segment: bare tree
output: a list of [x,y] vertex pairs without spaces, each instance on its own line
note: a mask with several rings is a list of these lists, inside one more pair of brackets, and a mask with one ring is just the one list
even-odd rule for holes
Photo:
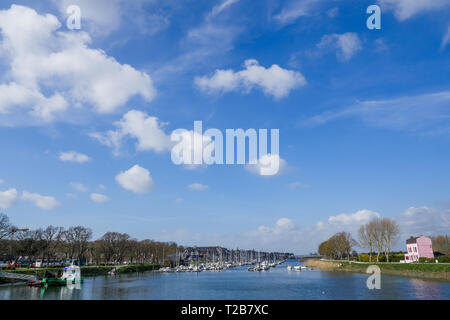
[[51,255],[56,256],[56,250],[60,242],[64,229],[61,227],[55,227],[50,225],[46,229],[40,230],[40,235],[42,250],[42,260],[46,259],[48,266],[49,259]]
[[365,248],[369,250],[369,262],[372,262],[372,256],[374,245],[374,238],[373,234],[372,227],[369,222],[366,224],[361,226],[358,231],[359,245],[363,248]]
[[75,227],[70,227],[63,235],[68,247],[71,254],[72,259],[76,256],[80,265],[82,261],[84,255],[88,249],[89,241],[92,237],[92,229],[81,226],[77,226]]
[[395,220],[387,218],[382,218],[380,222],[381,226],[383,230],[384,242],[386,261],[389,262],[389,256],[391,249],[395,244],[398,239],[400,229],[399,226]]
[[0,213],[0,240],[1,240],[8,237],[9,236],[14,232],[15,228],[10,222],[8,216],[2,213]]

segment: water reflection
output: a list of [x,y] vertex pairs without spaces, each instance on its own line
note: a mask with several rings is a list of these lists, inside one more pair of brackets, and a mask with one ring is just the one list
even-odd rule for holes
[[0,299],[45,299],[62,300],[95,299],[103,300],[110,299],[150,299],[154,300],[163,299],[266,299],[270,300],[285,299],[450,299],[450,283],[418,280],[404,277],[382,275],[382,284],[381,290],[369,290],[366,285],[368,275],[364,274],[337,272],[324,272],[316,270],[288,271],[286,265],[277,267],[266,272],[249,272],[243,268],[239,270],[229,270],[222,272],[178,273],[164,274],[156,273],[132,274],[122,275],[114,278],[108,277],[86,277],[83,284],[69,285],[65,287],[41,288],[26,287],[25,285],[14,285],[0,286]]

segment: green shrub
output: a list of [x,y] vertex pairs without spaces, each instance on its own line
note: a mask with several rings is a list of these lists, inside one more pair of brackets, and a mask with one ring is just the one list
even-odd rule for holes
[[[400,253],[401,254],[389,254],[389,262],[399,262],[400,260],[404,260],[404,254]],[[364,262],[369,262],[369,254],[359,254],[359,261]],[[383,253],[379,258],[379,262],[387,262],[386,257]],[[372,261],[370,262],[376,262],[377,260],[376,254],[372,254]]]

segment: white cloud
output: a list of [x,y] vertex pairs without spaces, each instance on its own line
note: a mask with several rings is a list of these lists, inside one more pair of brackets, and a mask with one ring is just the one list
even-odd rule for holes
[[450,43],[450,25],[449,25],[445,34],[442,40],[441,45],[441,49],[444,49],[447,45],[448,44]]
[[195,83],[200,89],[211,93],[237,91],[249,92],[255,87],[261,88],[265,94],[272,95],[275,99],[279,99],[288,96],[290,91],[303,86],[307,83],[304,77],[300,72],[284,69],[275,64],[268,68],[259,65],[258,60],[250,59],[244,62],[245,69],[237,72],[230,70],[218,70],[210,77],[204,76],[195,78]]
[[383,100],[361,101],[350,107],[344,108],[334,111],[330,111],[314,116],[303,123],[306,125],[322,125],[334,120],[352,117],[358,117],[368,124],[375,127],[382,127],[394,130],[398,130],[424,132],[431,134],[448,134],[450,129],[447,121],[450,116],[450,111],[448,108],[450,101],[450,91],[444,91],[440,92],[419,95],[407,95],[400,97],[391,99]]
[[291,23],[298,19],[299,17],[306,16],[310,15],[313,8],[320,0],[291,0],[286,7],[281,10],[279,14],[275,15],[273,18],[281,24],[286,24]]
[[201,191],[208,189],[208,186],[206,185],[204,185],[200,183],[193,183],[189,185],[188,186],[188,187],[190,190]]
[[19,195],[16,189],[11,189],[4,191],[0,191],[0,208],[3,209],[7,209],[15,205],[18,199]]
[[10,9],[0,11],[0,28],[2,39],[0,43],[2,59],[8,63],[9,69],[5,76],[8,82],[0,84],[0,115],[12,117],[22,116],[24,123],[31,120],[48,122],[68,119],[62,115],[70,109],[75,112],[89,106],[97,113],[110,113],[123,106],[131,97],[139,95],[148,102],[157,94],[149,75],[138,71],[126,64],[122,65],[113,58],[106,55],[104,51],[89,48],[90,36],[85,32],[60,31],[61,23],[52,14],[40,15],[34,10],[24,6],[12,5]]
[[176,204],[177,203],[181,203],[184,202],[184,199],[182,198],[179,198],[175,199]]
[[213,7],[213,8],[209,14],[208,17],[211,18],[217,15],[229,7],[233,4],[238,2],[241,0],[223,0],[221,3]]
[[328,223],[332,225],[336,225],[337,224],[341,226],[350,226],[354,225],[359,226],[366,223],[372,219],[373,218],[378,217],[381,215],[379,213],[364,209],[351,214],[340,214],[336,216],[330,216],[328,220]]
[[348,61],[358,52],[362,49],[362,45],[360,39],[356,33],[347,32],[342,34],[334,34],[324,35],[321,40],[317,45],[318,50],[336,50],[336,55],[339,60],[344,61]]
[[450,4],[450,2],[446,0],[378,0],[382,10],[392,10],[397,19],[401,21],[407,20],[417,14],[442,8]]
[[61,152],[59,156],[59,159],[62,161],[71,162],[84,163],[90,161],[90,157],[84,154],[76,152],[77,151],[70,151],[66,152]]
[[81,183],[75,182],[71,182],[70,184],[72,188],[80,192],[85,192],[89,189],[86,187]]
[[113,148],[115,154],[119,154],[122,143],[125,138],[129,137],[137,140],[136,147],[137,151],[144,151],[151,150],[157,152],[168,151],[172,146],[169,135],[164,132],[163,128],[165,124],[160,122],[158,118],[150,116],[143,112],[135,110],[131,110],[124,115],[123,115],[122,119],[113,125],[118,129],[114,130],[110,130],[105,133],[92,133],[89,135],[103,144]]
[[120,173],[116,176],[116,180],[124,189],[132,191],[136,193],[145,193],[151,191],[154,186],[154,183],[152,179],[148,170],[138,165],[136,165],[128,170]]
[[282,158],[278,155],[267,154],[259,158],[259,159],[257,164],[249,164],[245,165],[246,170],[252,173],[257,174],[263,176],[270,176],[277,175],[281,174],[285,172],[287,168],[287,161]]
[[332,18],[336,17],[339,13],[339,8],[337,7],[333,7],[335,8],[330,9],[327,11],[327,15],[331,18]]
[[419,235],[429,235],[427,236],[442,234],[447,234],[450,229],[450,209],[441,209],[424,206],[422,207],[411,207],[404,211],[397,219],[401,227],[401,233],[405,239],[412,235],[416,236]]
[[90,197],[93,202],[100,203],[104,203],[109,201],[111,199],[105,195],[96,193],[91,193]]
[[39,208],[45,210],[52,210],[57,208],[61,206],[61,205],[54,197],[48,196],[43,196],[39,194],[35,193],[30,193],[27,191],[23,191],[22,198],[22,199],[31,201]]
[[90,31],[96,34],[105,35],[113,31],[117,30],[121,23],[122,16],[121,13],[121,0],[94,0],[96,1],[88,0],[52,0],[58,7],[62,16],[67,17],[66,9],[71,5],[75,5],[79,6],[81,10],[82,26],[83,29],[88,27]]

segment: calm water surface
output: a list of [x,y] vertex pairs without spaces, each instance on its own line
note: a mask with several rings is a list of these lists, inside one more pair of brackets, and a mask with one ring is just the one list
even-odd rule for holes
[[216,272],[208,271],[197,273],[154,273],[150,272],[139,274],[122,275],[116,278],[106,277],[87,277],[82,285],[70,287],[50,288],[32,288],[21,285],[6,285],[0,286],[0,299],[149,299],[153,300],[170,299],[221,299],[225,300],[242,299],[355,299],[450,299],[450,283],[446,282],[428,281],[402,277],[382,275],[381,290],[369,290],[366,286],[366,281],[369,275],[338,272],[325,272],[318,270],[290,271],[286,269],[287,264],[297,264],[293,261],[278,266],[266,272],[249,272],[244,268]]

